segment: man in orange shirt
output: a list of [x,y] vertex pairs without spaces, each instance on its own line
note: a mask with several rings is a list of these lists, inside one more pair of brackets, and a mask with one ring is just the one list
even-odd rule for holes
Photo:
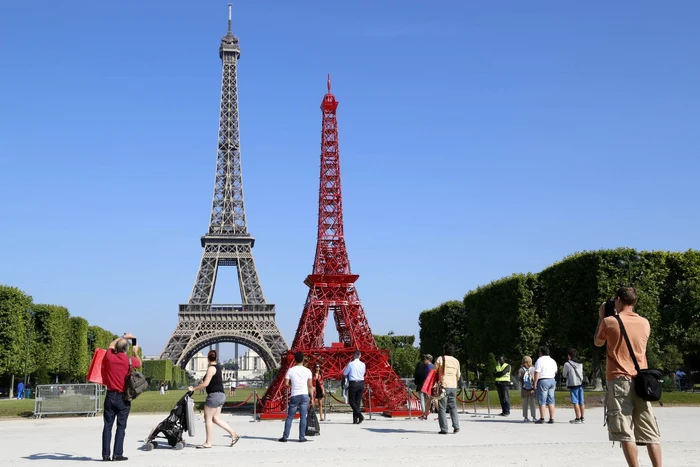
[[[139,348],[135,343],[136,337],[131,334],[124,334],[124,336],[116,339],[110,344],[104,357],[102,371],[103,381],[107,389],[104,403],[103,414],[104,425],[102,436],[102,455],[103,461],[125,461],[129,459],[123,456],[123,446],[131,402],[124,402],[123,396],[127,377],[129,373],[129,358],[127,354],[129,343],[127,339],[131,339],[134,343],[132,347],[134,355],[131,359],[132,368],[139,368],[141,363],[137,355]],[[116,418],[117,424],[114,447],[114,455],[110,460],[112,429]]]
[[[650,403],[638,397],[632,384],[637,372],[617,320],[614,316],[605,317],[605,303],[599,308],[599,321],[594,340],[595,345],[599,347],[607,344],[606,355],[606,372],[607,388],[606,395],[607,423],[610,440],[620,442],[629,467],[638,467],[638,454],[637,445],[646,445],[653,467],[661,467],[662,463],[659,428],[652,411]],[[623,323],[640,368],[647,368],[646,347],[650,334],[649,321],[633,311],[637,301],[636,289],[629,287],[620,287],[615,298],[615,311]]]

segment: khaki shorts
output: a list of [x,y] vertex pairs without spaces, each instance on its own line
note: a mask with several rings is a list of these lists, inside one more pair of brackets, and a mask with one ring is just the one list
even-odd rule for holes
[[608,383],[606,399],[607,415],[607,423],[610,440],[618,442],[634,442],[639,445],[660,443],[660,433],[656,419],[652,411],[650,403],[639,398],[635,392],[631,380],[624,377],[618,377]]

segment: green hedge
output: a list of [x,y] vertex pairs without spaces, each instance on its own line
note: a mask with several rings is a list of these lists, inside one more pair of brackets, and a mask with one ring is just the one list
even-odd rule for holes
[[88,322],[84,318],[78,317],[70,317],[71,330],[70,365],[72,379],[83,380],[87,373],[91,357],[88,346]]
[[423,312],[419,317],[420,331],[420,349],[422,354],[429,353],[436,359],[442,354],[444,344],[449,342],[454,345],[456,350],[455,355],[460,361],[464,361],[466,357],[466,323],[464,313],[464,303],[460,301],[449,301],[441,304],[437,307]]
[[683,253],[645,252],[622,248],[574,254],[536,274],[518,274],[498,280],[466,293],[461,309],[453,301],[422,313],[419,319],[421,351],[436,354],[444,341],[461,342],[466,351],[458,357],[471,368],[492,372],[492,355],[504,354],[515,367],[524,355],[536,356],[537,345],[544,343],[549,345],[556,360],[563,363],[568,347],[577,347],[589,371],[596,368],[603,355],[591,342],[597,322],[597,311],[601,303],[614,295],[619,286],[633,283],[638,292],[637,312],[649,319],[653,331],[647,349],[650,365],[672,370],[684,361],[696,365],[700,365],[700,252],[692,250]]
[[32,298],[17,288],[0,285],[0,375],[9,373],[22,374],[24,370],[24,361],[27,337],[27,330],[29,319],[27,311],[31,306]]
[[112,341],[118,337],[111,332],[97,326],[88,326],[88,346],[90,355],[93,354],[95,349],[100,348],[105,349],[109,346]]
[[174,366],[170,360],[148,360],[143,362],[144,375],[147,379],[155,381],[173,381],[173,370]]
[[33,384],[53,382],[58,378],[59,382],[83,381],[87,372],[90,360],[95,348],[105,348],[117,337],[112,333],[96,326],[89,326],[85,319],[71,316],[64,306],[33,304],[30,296],[15,287],[0,285],[0,384],[9,386],[11,375],[24,376],[27,347],[29,355],[27,370]]
[[33,339],[36,344],[34,348],[36,364],[40,368],[44,368],[50,375],[69,375],[71,362],[70,353],[70,348],[72,344],[70,339],[71,329],[69,311],[63,306],[35,304],[31,308],[34,313],[34,324]]

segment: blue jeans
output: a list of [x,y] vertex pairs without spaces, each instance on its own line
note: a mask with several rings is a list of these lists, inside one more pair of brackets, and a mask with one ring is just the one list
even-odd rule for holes
[[552,379],[542,379],[538,380],[537,385],[537,394],[538,402],[540,406],[547,405],[555,405],[555,391],[556,383],[555,379],[551,378]]
[[453,429],[458,429],[460,428],[456,403],[456,388],[445,388],[446,395],[438,401],[438,417],[440,430],[447,433],[448,428],[446,412],[449,411],[450,413]]
[[305,434],[307,423],[307,417],[310,398],[308,394],[303,394],[290,397],[283,437],[284,439],[288,439],[290,434],[292,423],[295,415],[298,409],[300,415],[299,434],[299,439],[301,440],[305,439]]
[[114,456],[122,456],[126,428],[131,404],[124,402],[121,393],[108,391],[105,397],[103,413],[104,426],[102,436],[102,454],[103,458],[110,456],[110,452],[112,432],[113,425],[116,417],[117,424],[114,448]]

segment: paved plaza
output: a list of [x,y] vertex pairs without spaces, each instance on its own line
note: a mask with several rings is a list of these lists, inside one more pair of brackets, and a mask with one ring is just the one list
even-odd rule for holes
[[[570,467],[588,465],[597,467],[625,465],[619,445],[608,443],[602,408],[588,411],[586,425],[571,425],[567,422],[573,415],[572,409],[562,409],[555,425],[524,424],[514,411],[512,417],[487,419],[460,414],[461,433],[439,436],[437,420],[425,421],[377,417],[358,426],[351,425],[351,414],[332,414],[321,426],[321,435],[304,444],[297,443],[298,424],[293,425],[292,438],[288,443],[278,443],[283,427],[283,421],[250,422],[251,416],[227,415],[223,417],[243,436],[235,447],[227,447],[229,439],[217,428],[213,449],[198,450],[193,447],[204,440],[204,425],[199,414],[196,437],[188,438],[188,447],[180,451],[164,448],[146,452],[139,449],[151,429],[163,419],[164,414],[130,416],[124,452],[131,459],[124,465],[145,466],[211,466],[228,465],[261,466],[312,465],[335,467],[366,465],[388,466],[525,466]],[[1,420],[0,425],[0,466],[50,466],[79,465],[100,459],[101,418],[76,418],[23,419]],[[700,408],[655,408],[663,438],[664,464],[668,466],[700,466]],[[640,457],[642,466],[651,465],[645,453]]]

